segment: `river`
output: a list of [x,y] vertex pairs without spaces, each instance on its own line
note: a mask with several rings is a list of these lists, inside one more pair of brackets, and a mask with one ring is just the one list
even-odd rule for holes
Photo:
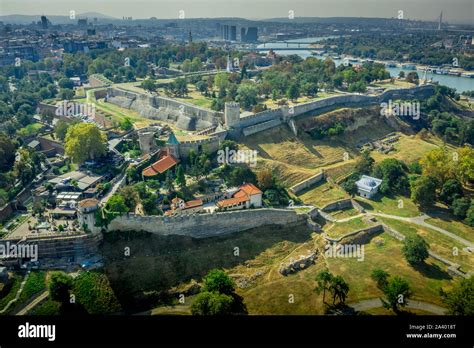
[[[445,75],[440,75],[431,73],[427,73],[427,78],[438,82],[443,85],[456,89],[459,93],[470,90],[474,90],[474,78],[468,78],[459,76]],[[310,49],[306,51],[304,50],[278,50],[278,48],[286,48],[287,46],[285,42],[274,42],[272,43],[266,43],[265,46],[259,45],[258,47],[273,49],[273,51],[280,55],[290,55],[294,54],[298,55],[304,59],[311,56],[316,58],[325,59],[323,56],[312,55]],[[398,76],[401,69],[407,73],[415,70],[403,69],[399,67],[386,67],[386,70],[394,77]],[[317,38],[310,38],[287,40],[289,42],[309,42],[307,41],[317,42],[323,40],[328,37],[319,37]],[[338,66],[343,63],[343,59],[335,59],[331,58],[335,63]],[[416,70],[420,78],[424,77],[424,71]],[[301,44],[301,47],[308,47],[310,44]]]

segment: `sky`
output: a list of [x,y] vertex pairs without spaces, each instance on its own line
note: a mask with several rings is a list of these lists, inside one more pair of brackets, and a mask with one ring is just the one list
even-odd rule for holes
[[160,18],[178,18],[182,9],[186,18],[238,17],[253,19],[259,19],[281,17],[288,17],[289,11],[293,11],[295,16],[308,17],[398,17],[399,10],[403,11],[404,19],[418,19],[434,21],[443,10],[443,17],[446,21],[470,23],[474,25],[474,0],[78,0],[0,0],[0,15],[20,14],[29,15],[68,15],[72,9],[78,14],[89,12],[97,12],[119,18],[132,16],[134,19],[155,17]]

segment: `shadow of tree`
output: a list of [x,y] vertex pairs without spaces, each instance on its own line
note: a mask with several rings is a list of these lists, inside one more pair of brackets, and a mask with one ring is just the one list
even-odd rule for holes
[[428,264],[424,262],[423,263],[417,264],[412,265],[413,268],[424,276],[430,278],[440,280],[448,280],[452,279],[452,276],[444,270],[439,267],[438,265],[434,264]]

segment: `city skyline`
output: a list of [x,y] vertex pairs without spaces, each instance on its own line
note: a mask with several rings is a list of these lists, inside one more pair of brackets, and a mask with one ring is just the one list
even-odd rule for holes
[[255,19],[286,18],[292,13],[296,17],[362,17],[395,18],[399,16],[399,11],[403,11],[403,17],[407,19],[431,21],[435,21],[442,11],[443,19],[450,22],[472,24],[474,16],[474,6],[470,0],[457,0],[450,2],[449,7],[442,0],[421,0],[415,1],[397,0],[393,1],[385,0],[331,0],[298,0],[294,1],[282,0],[271,1],[265,0],[253,1],[249,0],[225,2],[217,0],[181,0],[177,1],[165,0],[160,1],[142,0],[132,2],[103,0],[99,1],[85,0],[79,3],[74,1],[45,0],[34,2],[27,0],[4,0],[0,6],[0,12],[1,16],[12,15],[45,15],[54,16],[59,15],[68,16],[70,11],[74,10],[77,14],[93,12],[116,18],[129,17],[136,19],[147,19],[151,17],[162,19],[178,19],[181,13],[186,18],[209,18],[232,17]]

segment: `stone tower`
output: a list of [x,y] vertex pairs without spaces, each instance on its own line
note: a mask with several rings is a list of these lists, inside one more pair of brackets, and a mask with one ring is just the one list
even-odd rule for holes
[[224,114],[225,124],[227,128],[232,128],[236,127],[239,123],[240,119],[240,104],[235,102],[226,102],[225,105],[225,109]]
[[99,201],[94,198],[88,198],[90,199],[85,199],[79,202],[78,207],[78,220],[80,227],[85,229],[93,233],[100,233],[101,229],[100,227],[96,227],[95,224],[96,223],[95,214],[99,207]]
[[142,132],[138,132],[138,136],[140,149],[142,153],[143,154],[147,154],[155,152],[157,149],[157,145],[154,136],[154,132],[152,131],[140,131]]
[[179,150],[179,144],[180,144],[173,132],[172,131],[167,141],[166,146],[168,153],[168,154],[172,155],[177,159],[181,158],[180,157]]

